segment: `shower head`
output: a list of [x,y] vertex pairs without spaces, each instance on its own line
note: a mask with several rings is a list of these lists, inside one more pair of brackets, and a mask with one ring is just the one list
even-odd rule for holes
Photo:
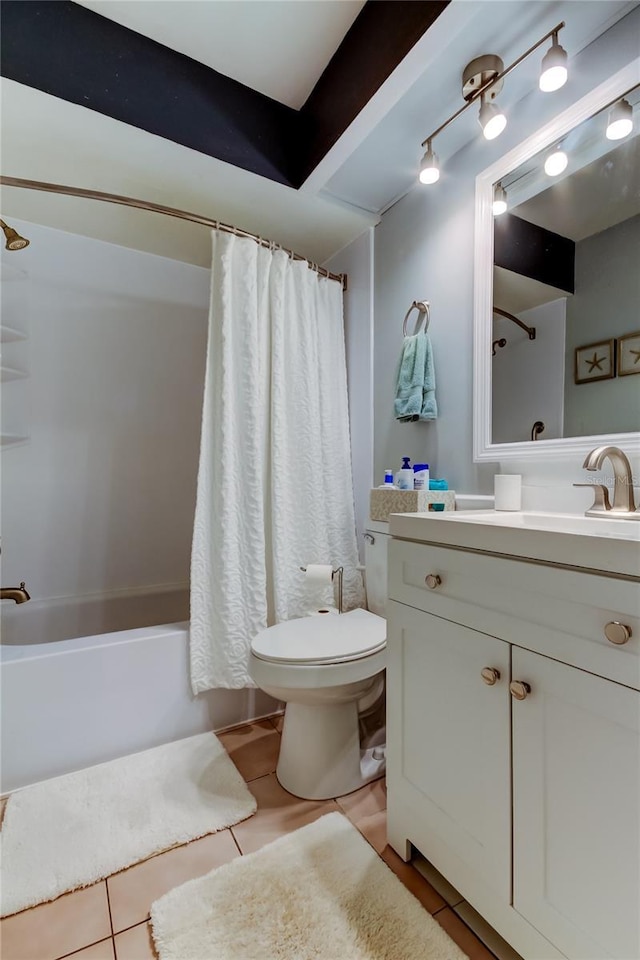
[[17,231],[10,227],[2,220],[0,220],[0,225],[5,235],[6,241],[6,250],[13,251],[24,249],[29,245],[30,241],[20,236]]

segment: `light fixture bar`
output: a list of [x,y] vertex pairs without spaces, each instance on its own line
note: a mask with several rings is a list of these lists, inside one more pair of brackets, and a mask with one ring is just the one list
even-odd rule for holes
[[565,26],[565,22],[562,21],[548,32],[501,72],[476,90],[469,100],[422,142],[421,146],[425,147],[429,141],[434,139],[438,135],[451,123],[470,106],[477,101],[479,97],[510,73],[524,60],[550,38],[557,34]]

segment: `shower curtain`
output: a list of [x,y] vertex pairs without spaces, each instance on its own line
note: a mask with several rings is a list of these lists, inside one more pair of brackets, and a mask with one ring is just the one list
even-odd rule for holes
[[209,326],[200,457],[191,565],[191,677],[194,694],[212,688],[255,687],[247,671],[251,638],[267,625],[303,615],[308,605],[304,577],[299,568],[313,562],[344,566],[345,610],[361,605],[364,599],[355,536],[341,286],[338,282],[319,277],[305,262],[292,260],[285,251],[268,249],[252,240],[214,229]]

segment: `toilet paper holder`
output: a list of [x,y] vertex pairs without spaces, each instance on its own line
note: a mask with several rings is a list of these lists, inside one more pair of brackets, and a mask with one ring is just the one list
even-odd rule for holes
[[[343,573],[344,569],[342,566],[332,570],[332,582],[337,580],[338,594],[338,613],[343,614]],[[306,574],[307,568],[301,566],[299,569]]]

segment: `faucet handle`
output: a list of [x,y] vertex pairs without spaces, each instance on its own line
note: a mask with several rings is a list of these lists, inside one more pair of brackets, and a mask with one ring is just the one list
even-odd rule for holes
[[586,516],[596,514],[596,515],[612,510],[609,498],[608,488],[602,484],[580,483],[574,483],[573,487],[588,487],[592,489],[594,493],[594,501],[591,507],[585,513]]

